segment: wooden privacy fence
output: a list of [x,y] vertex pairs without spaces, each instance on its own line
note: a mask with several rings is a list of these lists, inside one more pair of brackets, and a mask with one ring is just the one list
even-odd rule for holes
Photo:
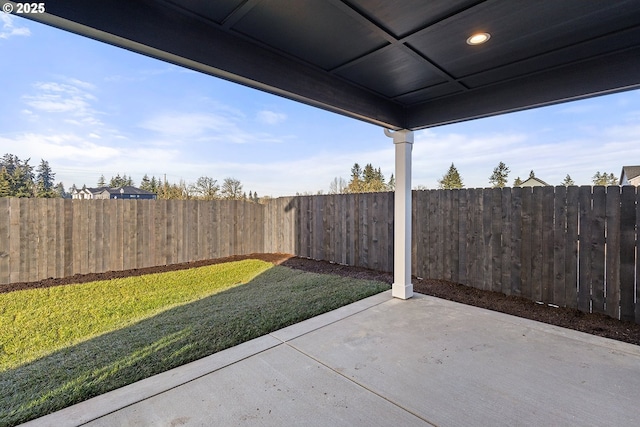
[[239,201],[115,200],[81,200],[0,198],[0,284],[39,280],[50,277],[63,277],[78,274],[140,268],[257,252],[263,251],[263,207],[254,203]]
[[[637,245],[636,231],[640,222],[640,206],[637,202],[636,188],[632,186],[590,187],[561,187],[551,187],[414,191],[412,209],[412,272],[419,277],[445,279],[477,288],[520,296],[536,301],[607,314],[612,317],[640,322],[640,291],[636,285],[640,264],[636,259]],[[267,204],[265,212],[265,252],[281,251],[312,258],[388,271],[393,267],[393,193],[362,194],[296,197],[276,199]]]
[[635,303],[640,294],[635,280],[640,270],[636,257],[638,242],[636,236],[640,214],[635,186],[565,187],[550,187],[421,191],[414,193],[413,218],[413,270],[418,276],[447,279],[477,288],[501,292],[551,304],[607,314],[612,317],[640,322],[640,305]]
[[[137,268],[257,252],[283,252],[305,257],[386,271],[393,269],[393,193],[287,197],[270,200],[264,205],[239,201],[218,201],[0,199],[0,284],[68,276],[73,274]],[[445,279],[477,288],[521,296],[540,302],[604,313],[612,317],[640,321],[640,290],[636,283],[640,268],[636,255],[638,242],[636,231],[640,222],[639,194],[633,186],[589,187],[591,186],[413,191],[412,270],[419,277]]]

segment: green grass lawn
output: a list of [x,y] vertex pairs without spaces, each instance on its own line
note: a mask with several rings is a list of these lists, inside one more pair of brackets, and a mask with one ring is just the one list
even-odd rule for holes
[[390,288],[385,283],[303,272],[257,260],[245,260],[186,270],[104,281],[0,294],[0,425],[14,425],[178,366]]

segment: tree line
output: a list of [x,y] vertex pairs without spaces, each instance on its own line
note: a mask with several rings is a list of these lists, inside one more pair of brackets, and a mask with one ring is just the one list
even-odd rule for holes
[[[43,159],[36,168],[29,164],[30,159],[22,160],[12,154],[5,154],[0,160],[0,197],[39,197],[43,198],[62,197],[71,197],[71,193],[78,190],[75,184],[66,191],[62,182],[55,183],[55,174],[47,161]],[[187,184],[183,179],[176,183],[171,183],[166,180],[145,174],[138,188],[157,194],[158,199],[187,199],[210,200],[218,199],[260,201],[269,197],[258,197],[257,192],[251,191],[247,194],[240,180],[228,176],[219,184],[217,180],[207,176],[202,176],[193,183]],[[393,173],[387,181],[380,168],[375,168],[370,162],[362,168],[357,162],[351,167],[351,174],[348,182],[342,177],[336,177],[330,184],[328,194],[341,194],[392,191],[396,188]],[[453,163],[438,182],[438,189],[458,189],[465,188],[461,174]],[[510,168],[503,162],[499,162],[489,177],[489,184],[495,188],[507,187]],[[105,187],[116,188],[136,185],[132,177],[118,174],[108,180],[101,174],[96,187]],[[593,185],[618,185],[618,180],[614,174],[597,171],[592,178]],[[576,184],[569,174],[559,185],[571,186]],[[524,182],[518,175],[512,183],[515,188]],[[535,172],[531,170],[528,178],[535,178]],[[416,189],[427,189],[420,184]]]
[[[186,183],[183,179],[176,183],[172,183],[164,179],[153,176],[151,178],[146,173],[142,179],[138,188],[154,193],[161,199],[198,200],[213,200],[217,199],[259,201],[258,193],[250,190],[248,195],[243,189],[243,185],[240,180],[230,177],[224,179],[220,185],[217,180],[207,176],[200,177],[193,183]],[[125,174],[121,176],[119,173],[107,181],[102,174],[97,183],[98,188],[103,187],[116,188],[128,186],[135,186],[133,179]]]
[[[67,192],[62,182],[55,183],[55,174],[47,161],[41,160],[40,164],[35,168],[29,163],[31,159],[21,160],[18,156],[11,154],[5,154],[0,160],[0,197],[45,198],[52,198],[57,197],[70,198],[72,193],[78,189],[74,183]],[[187,184],[183,179],[176,183],[171,183],[166,180],[145,174],[138,188],[157,194],[159,199],[194,199],[207,200],[220,199],[247,200],[258,202],[262,199],[252,190],[247,195],[240,180],[231,177],[225,178],[220,185],[215,179],[205,176],[198,178],[195,183]],[[102,187],[117,188],[127,186],[136,186],[132,176],[122,175],[118,173],[108,181],[102,174],[97,183],[98,188]],[[84,184],[82,188],[88,188]]]
[[[463,180],[459,172],[453,162],[447,171],[438,182],[438,188],[443,189],[459,189],[464,188]],[[499,162],[489,177],[489,183],[492,188],[504,188],[508,183],[508,177],[510,170],[508,166],[503,162]],[[604,186],[618,184],[618,180],[614,174],[610,173],[597,171],[592,178],[593,185]],[[559,185],[570,186],[577,185],[568,173],[565,178]],[[526,180],[522,180],[518,175],[513,182],[513,187],[521,186]],[[527,179],[536,178],[534,171],[531,170]],[[427,189],[419,185],[418,189]]]

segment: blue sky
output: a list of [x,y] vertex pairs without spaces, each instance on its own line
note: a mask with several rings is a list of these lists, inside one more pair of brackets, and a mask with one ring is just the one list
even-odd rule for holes
[[[381,128],[192,71],[17,17],[0,12],[0,154],[13,153],[35,165],[45,158],[67,189],[71,184],[95,186],[102,173],[108,179],[117,173],[131,175],[138,184],[143,175],[165,176],[170,181],[194,182],[199,176],[209,176],[221,182],[226,177],[240,178],[245,190],[275,197],[328,189],[334,176],[348,179],[352,163],[373,163],[388,178],[393,171],[394,158],[393,145]],[[452,162],[457,166],[466,187],[486,187],[493,168],[502,160],[510,168],[509,183],[518,176],[526,178],[531,170],[550,184],[558,185],[568,173],[578,185],[588,185],[596,171],[619,173],[622,166],[640,164],[640,91],[630,91],[586,100],[424,130],[416,132],[413,153],[413,185],[434,188]]]

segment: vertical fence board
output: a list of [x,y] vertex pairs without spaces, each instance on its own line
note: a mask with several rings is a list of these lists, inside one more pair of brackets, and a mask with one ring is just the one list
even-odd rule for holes
[[310,197],[314,203],[314,211],[313,215],[314,225],[314,234],[316,239],[312,248],[312,258],[317,259],[325,259],[324,248],[324,241],[323,218],[326,210],[325,208],[326,196],[320,196],[316,197]]
[[[412,247],[412,260],[411,264],[413,273],[419,277],[424,277],[424,272],[421,261],[423,256],[423,246],[420,239],[424,238],[424,233],[422,233],[423,214],[422,201],[422,191],[414,190],[412,193]],[[395,244],[393,232],[389,237],[389,245],[392,246]]]
[[640,263],[639,261],[640,255],[640,193],[639,191],[636,196],[636,219],[635,228],[636,232],[635,247],[636,260],[635,271],[636,278],[635,295],[635,322],[640,324]]
[[433,272],[432,277],[439,279],[443,278],[443,219],[443,198],[445,190],[436,190],[433,194],[434,198],[433,203],[433,210],[430,211],[430,215],[433,214],[434,232],[434,236],[432,249],[433,249],[435,262],[433,266]]
[[149,246],[148,242],[149,236],[149,219],[150,213],[148,208],[149,206],[149,201],[143,200],[132,201],[135,205],[135,230],[134,234],[135,240],[135,259],[134,268],[142,268],[147,267],[145,260],[149,258],[150,255],[148,251]]
[[511,294],[518,296],[522,296],[522,259],[523,255],[522,250],[522,187],[513,187],[511,193],[511,227],[511,285],[510,283]]
[[459,255],[460,251],[459,244],[459,226],[460,220],[459,216],[460,210],[460,190],[453,190],[451,198],[450,225],[450,235],[447,237],[450,244],[448,256],[452,259],[449,264],[449,276],[448,280],[455,282],[459,282]]
[[501,245],[502,239],[501,229],[502,213],[502,192],[500,188],[486,189],[490,197],[490,237],[489,244],[491,252],[491,259],[489,267],[490,273],[489,290],[497,292],[502,292],[502,249]]
[[579,207],[579,187],[570,185],[567,189],[566,200],[567,224],[566,229],[567,237],[565,249],[565,264],[566,268],[565,281],[565,306],[572,308],[578,308],[578,297],[579,275],[578,269],[579,265],[578,253],[579,239],[579,220],[580,216]]
[[636,218],[636,186],[622,186],[620,221],[620,245],[619,252],[620,268],[620,320],[634,321],[634,312],[635,254],[635,244],[636,234],[635,230]]
[[471,198],[476,207],[476,211],[472,213],[472,242],[471,246],[472,250],[472,271],[471,278],[472,276],[471,286],[479,289],[483,289],[484,282],[483,267],[484,249],[483,245],[484,241],[484,214],[485,210],[482,189],[472,189]]
[[542,225],[541,229],[542,235],[542,252],[541,291],[542,301],[546,303],[553,303],[554,267],[555,254],[554,249],[554,205],[555,191],[554,187],[549,186],[547,187],[542,187]]
[[442,258],[442,278],[446,280],[452,280],[453,245],[452,243],[457,237],[453,230],[454,215],[453,204],[453,195],[457,193],[455,189],[450,191],[443,191],[441,199],[440,215],[442,219],[442,229],[443,237],[441,238],[442,244],[441,248]]
[[123,235],[123,245],[124,252],[123,267],[125,270],[133,268],[135,263],[137,250],[136,243],[136,204],[135,200],[123,200],[123,218],[124,222]]
[[592,311],[600,313],[604,313],[605,271],[605,228],[606,206],[606,198],[605,187],[596,185],[593,189],[593,212],[591,234],[591,272],[592,295]]
[[511,290],[512,254],[512,243],[511,239],[512,225],[512,195],[511,188],[506,187],[501,189],[501,269],[501,287],[500,291],[506,295],[511,295]]
[[[422,260],[424,256],[424,250],[425,246],[422,242],[426,234],[423,232],[424,216],[423,197],[424,191],[417,190],[412,192],[412,270],[417,277],[425,277]],[[389,244],[393,246],[395,243],[391,237]]]
[[64,273],[64,209],[65,199],[55,199],[54,203],[55,205],[55,227],[56,239],[54,265],[54,272],[51,277],[63,277]]
[[592,261],[591,246],[591,229],[593,225],[593,213],[591,205],[592,197],[591,187],[582,185],[579,189],[579,239],[578,248],[579,270],[578,299],[578,308],[582,311],[590,312],[591,308],[591,280],[592,270],[591,265]]
[[620,314],[620,190],[621,186],[608,186],[606,189],[606,229],[605,266],[605,311],[608,316],[618,319]]
[[346,264],[347,250],[347,238],[346,238],[348,231],[348,213],[346,207],[346,196],[339,194],[335,195],[337,208],[340,214],[340,225],[338,241],[338,245],[337,249],[339,254],[339,262],[342,264]]
[[108,234],[109,244],[109,270],[118,270],[117,264],[122,256],[117,243],[117,228],[118,216],[117,205],[115,201],[109,200],[105,207],[107,213],[108,225],[105,230]]
[[47,248],[49,246],[48,237],[48,229],[47,224],[48,220],[47,215],[47,199],[41,198],[43,199],[35,199],[36,203],[34,211],[35,214],[33,226],[35,230],[35,234],[34,238],[36,245],[35,249],[36,257],[36,262],[31,271],[29,279],[31,281],[35,281],[46,275],[46,270]]
[[9,198],[10,220],[10,235],[11,239],[9,243],[9,278],[10,283],[21,281],[20,268],[20,258],[27,255],[21,252],[20,241],[20,231],[21,223],[20,219],[21,211],[21,199],[17,198]]
[[483,210],[482,215],[479,219],[482,226],[482,232],[480,242],[481,259],[479,262],[480,273],[481,277],[480,282],[480,288],[486,290],[491,290],[492,286],[492,271],[491,260],[493,255],[491,247],[491,243],[492,223],[491,219],[492,211],[492,202],[491,191],[488,189],[478,189],[482,203]]
[[344,262],[348,265],[352,265],[354,261],[353,255],[354,247],[354,222],[353,217],[354,213],[353,208],[353,197],[349,197],[346,195],[341,195],[342,203],[345,210],[345,247]]
[[393,271],[394,255],[394,208],[395,193],[389,192],[387,195],[387,233],[388,237],[387,260],[387,264],[386,271],[391,272]]
[[223,225],[221,221],[221,215],[222,203],[216,201],[212,207],[212,217],[210,227],[211,227],[213,244],[212,253],[212,258],[217,258],[221,257],[221,250],[223,230]]
[[382,225],[381,216],[381,202],[379,193],[371,193],[371,212],[370,221],[372,222],[373,226],[371,230],[371,245],[372,247],[370,253],[370,268],[377,270],[381,270],[381,264],[380,237]]
[[468,221],[469,215],[468,198],[469,192],[465,191],[463,192],[459,192],[459,212],[458,216],[459,220],[459,225],[458,246],[459,250],[458,265],[458,283],[467,283],[468,281],[467,270],[468,260],[467,256],[468,252],[467,238],[468,234]]
[[563,308],[566,304],[565,293],[566,279],[565,275],[567,264],[566,266],[567,212],[567,187],[560,186],[555,188],[555,200],[554,213],[555,219],[553,233],[553,263],[552,300],[553,303]]
[[532,277],[532,260],[533,256],[532,249],[532,235],[533,209],[532,205],[533,189],[525,187],[522,190],[522,254],[521,258],[522,262],[521,278],[522,276],[521,295],[526,298],[532,299],[532,287],[531,283]]
[[10,247],[11,237],[10,231],[11,227],[10,218],[11,220],[10,199],[6,198],[0,198],[0,285],[11,283],[10,270],[10,259],[12,252]]
[[544,259],[543,258],[543,187],[533,187],[532,197],[531,234],[531,282],[530,280],[531,293],[529,297],[535,301],[542,301],[542,283],[543,277],[542,272]]

